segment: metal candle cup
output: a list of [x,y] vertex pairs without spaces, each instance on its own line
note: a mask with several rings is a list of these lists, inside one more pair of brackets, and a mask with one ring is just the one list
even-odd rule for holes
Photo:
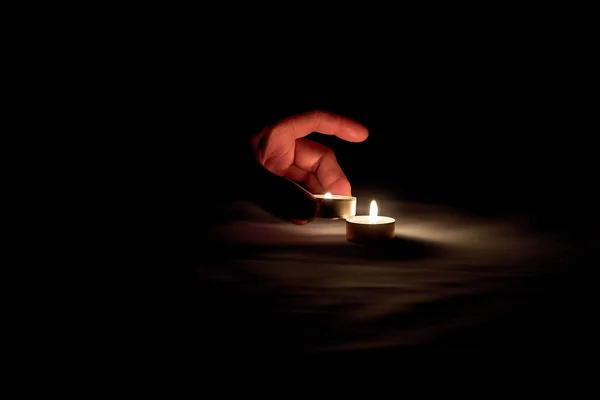
[[388,217],[377,215],[377,206],[374,200],[371,203],[370,216],[354,216],[346,219],[346,237],[349,242],[368,244],[376,243],[395,238],[395,219]]
[[313,196],[318,200],[319,210],[317,214],[319,218],[335,219],[353,217],[356,213],[356,197],[351,196],[333,195],[329,193],[323,194],[317,194]]

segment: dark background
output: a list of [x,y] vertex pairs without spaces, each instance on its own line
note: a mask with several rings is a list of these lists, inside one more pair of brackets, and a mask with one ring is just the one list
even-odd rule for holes
[[369,59],[358,67],[336,63],[335,67],[322,63],[307,63],[305,68],[287,68],[285,62],[250,76],[223,78],[223,84],[232,90],[219,95],[222,117],[228,124],[217,128],[229,144],[237,134],[244,137],[283,117],[315,109],[322,109],[352,117],[369,128],[370,136],[363,144],[347,143],[335,137],[313,134],[311,138],[331,146],[352,184],[370,184],[394,191],[404,199],[447,204],[487,213],[516,211],[577,220],[581,215],[571,218],[570,213],[583,209],[590,211],[593,181],[593,150],[588,123],[591,110],[584,94],[586,82],[581,80],[574,69],[562,68],[551,55],[531,54],[525,50],[503,54],[470,50],[440,52],[426,59],[392,60]]
[[483,212],[520,211],[579,222],[593,218],[596,193],[593,189],[595,148],[593,54],[590,50],[591,24],[579,13],[548,8],[507,7],[488,10],[465,7],[407,7],[397,10],[347,6],[333,9],[296,6],[291,9],[265,8],[238,9],[230,17],[208,9],[173,16],[169,12],[156,18],[136,17],[131,34],[117,37],[115,62],[97,61],[102,73],[89,77],[110,88],[114,74],[118,76],[118,91],[110,93],[106,115],[134,116],[117,140],[137,139],[132,146],[148,146],[149,168],[176,170],[167,174],[171,180],[185,174],[184,181],[200,178],[195,195],[235,180],[235,168],[240,168],[233,150],[265,125],[283,117],[318,108],[346,115],[366,124],[372,134],[366,143],[348,144],[332,138],[318,137],[333,149],[352,184],[369,183],[397,191],[401,197],[422,201],[447,203]]
[[[151,143],[138,177],[149,177],[146,188],[155,212],[142,221],[154,235],[144,254],[161,251],[158,285],[145,288],[150,292],[136,312],[144,312],[150,327],[168,330],[155,344],[174,345],[184,353],[194,348],[208,326],[212,328],[218,351],[231,345],[235,352],[257,338],[250,337],[244,345],[229,342],[236,334],[237,321],[246,321],[246,315],[268,314],[258,322],[258,338],[281,322],[268,311],[278,302],[268,297],[249,300],[244,291],[256,283],[257,277],[240,278],[238,287],[224,291],[198,279],[195,271],[235,256],[236,248],[224,243],[214,245],[210,230],[203,232],[205,218],[215,217],[215,205],[241,197],[250,183],[244,181],[247,160],[238,156],[250,137],[265,126],[287,116],[316,109],[342,114],[362,122],[371,132],[365,143],[346,143],[334,137],[312,134],[311,138],[331,146],[353,187],[370,187],[369,195],[378,196],[378,190],[399,200],[445,205],[477,214],[497,216],[525,215],[544,229],[559,229],[565,236],[596,232],[595,155],[590,125],[593,110],[588,98],[589,82],[582,72],[588,67],[584,54],[568,42],[519,38],[507,43],[469,32],[469,41],[437,35],[429,41],[419,38],[391,40],[385,44],[348,39],[343,41],[303,36],[299,40],[263,43],[255,37],[246,44],[242,35],[236,37],[235,44],[217,42],[216,37],[205,37],[192,49],[172,43],[164,57],[170,64],[157,72],[162,79],[155,83],[151,74],[137,87],[150,105],[141,112],[147,130],[139,131],[140,143]],[[563,291],[558,278],[543,289],[545,298],[561,304],[563,297],[581,309],[573,294],[582,291],[585,280],[575,274],[594,265],[582,255],[565,276],[571,285]],[[536,310],[545,306],[532,295]],[[162,280],[175,270],[175,281]],[[154,223],[163,216],[165,225]]]
[[399,14],[380,10],[374,15],[363,9],[344,8],[334,22],[328,19],[329,12],[299,9],[287,12],[285,19],[254,15],[249,24],[238,24],[233,20],[214,31],[206,22],[182,22],[168,32],[159,30],[128,46],[129,55],[135,55],[143,42],[150,57],[125,75],[131,80],[131,93],[148,103],[140,118],[149,129],[139,134],[145,142],[150,138],[167,165],[181,163],[180,173],[188,180],[201,176],[196,193],[224,186],[235,187],[236,169],[242,168],[233,150],[269,123],[300,112],[321,109],[349,116],[369,127],[370,137],[365,143],[355,144],[320,135],[312,135],[332,148],[352,184],[368,183],[396,192],[404,199],[448,204],[488,213],[517,211],[577,222],[594,216],[594,141],[592,60],[586,38],[589,24],[569,25],[567,19],[543,17],[548,10],[506,9],[473,17],[474,10],[442,9],[404,10]]

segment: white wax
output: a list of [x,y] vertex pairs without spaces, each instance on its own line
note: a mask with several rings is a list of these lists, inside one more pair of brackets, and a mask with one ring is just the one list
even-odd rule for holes
[[351,223],[372,225],[383,224],[395,223],[395,219],[388,217],[382,216],[372,217],[364,215],[356,216],[347,218],[346,220]]
[[314,194],[313,196],[317,198],[324,199],[343,200],[347,200],[351,201],[356,200],[356,197],[351,196],[335,195],[330,195],[331,197],[320,194]]

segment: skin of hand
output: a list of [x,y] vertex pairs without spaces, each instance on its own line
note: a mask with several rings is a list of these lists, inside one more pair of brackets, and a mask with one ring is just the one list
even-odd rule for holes
[[[334,136],[349,142],[361,142],[367,139],[368,131],[365,126],[349,118],[325,111],[316,110],[310,112],[294,115],[283,119],[270,126],[266,127],[258,134],[252,138],[251,143],[255,158],[264,169],[261,179],[261,194],[259,201],[268,211],[297,224],[305,224],[314,218],[318,210],[318,204],[312,193],[329,193],[351,196],[351,186],[337,160],[333,151],[328,147],[305,138],[313,132]],[[309,192],[295,182],[304,182]]]

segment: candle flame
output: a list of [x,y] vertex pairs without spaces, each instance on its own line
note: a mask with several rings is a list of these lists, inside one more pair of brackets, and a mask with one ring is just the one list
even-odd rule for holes
[[375,200],[372,200],[370,204],[370,208],[369,217],[370,221],[373,222],[377,219],[378,213],[378,208],[377,204]]
[[332,199],[332,194],[328,192],[324,195],[324,198],[328,199]]

